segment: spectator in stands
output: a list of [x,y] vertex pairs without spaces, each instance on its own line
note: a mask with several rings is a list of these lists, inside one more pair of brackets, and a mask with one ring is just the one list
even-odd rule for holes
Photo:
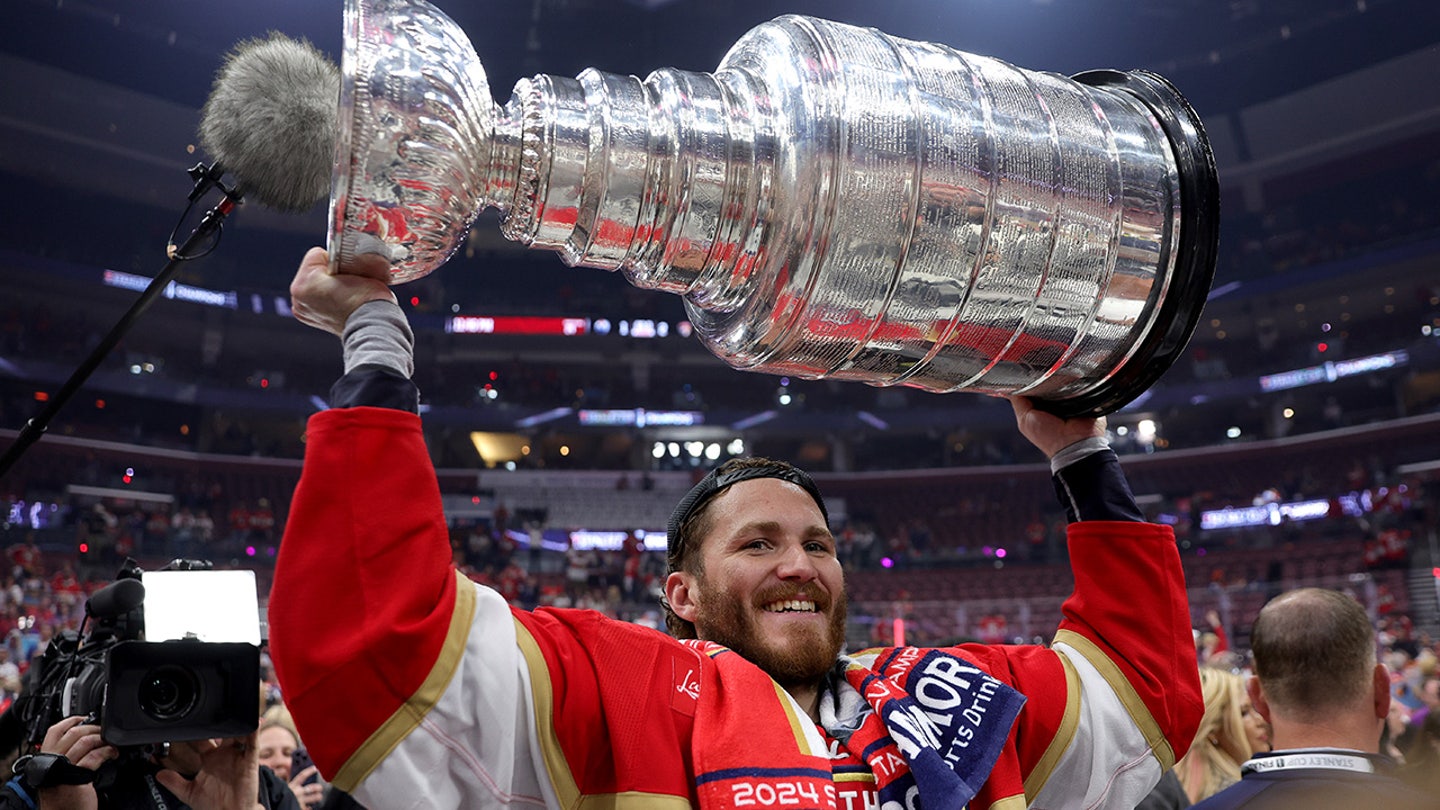
[[1440,675],[1432,673],[1422,676],[1417,694],[1422,706],[1411,712],[1410,723],[1417,727],[1421,725],[1433,714],[1440,714],[1440,685]]
[[288,788],[303,807],[310,808],[318,806],[324,799],[324,785],[316,778],[317,770],[314,765],[310,765],[292,774],[296,752],[301,750],[298,734],[291,725],[279,719],[266,719],[257,731],[256,742],[259,753],[259,763],[269,768]]
[[1405,704],[1392,690],[1392,700],[1381,742],[1380,753],[1399,763],[1408,765],[1405,750],[1411,746],[1420,729],[1411,725],[1411,711]]
[[238,554],[243,552],[249,540],[251,529],[251,523],[250,510],[246,502],[238,500],[231,505],[228,515],[229,532],[226,549],[229,553]]
[[1203,666],[1210,664],[1224,668],[1230,663],[1231,656],[1226,656],[1230,651],[1230,646],[1227,634],[1220,616],[1215,610],[1208,610],[1205,616],[1208,629],[1200,632],[1197,647],[1199,663]]
[[565,575],[569,594],[572,600],[577,600],[588,589],[593,571],[599,564],[599,559],[594,550],[577,546],[572,538],[566,551],[566,562]]
[[1250,699],[1246,696],[1244,679],[1238,675],[1211,667],[1203,667],[1199,670],[1205,709],[1199,729],[1189,751],[1175,766],[1175,771],[1191,803],[1200,801],[1239,781],[1241,765],[1256,753],[1269,750],[1268,731],[1263,719],[1252,708]]
[[208,559],[214,539],[215,527],[214,521],[207,509],[200,508],[196,510],[194,521],[193,534],[196,556],[201,559]]
[[193,557],[194,548],[195,522],[194,514],[189,507],[181,507],[172,518],[172,527],[169,549],[170,554],[175,557],[187,559]]
[[1405,754],[1405,763],[1400,775],[1410,784],[1430,796],[1440,805],[1440,715],[1430,714],[1420,726]]
[[11,652],[8,646],[0,646],[0,681],[5,681],[12,678],[19,680],[21,673],[19,666],[11,659]]
[[1198,810],[1289,808],[1332,810],[1372,807],[1399,810],[1434,806],[1434,800],[1408,787],[1393,772],[1392,763],[1377,752],[1391,701],[1389,670],[1376,659],[1375,633],[1363,608],[1354,599],[1335,591],[1307,587],[1286,593],[1269,602],[1256,618],[1251,635],[1255,672],[1247,687],[1253,704],[1272,725],[1274,752],[1258,754],[1243,765],[1241,781],[1194,807]]
[[333,406],[308,422],[305,468],[293,502],[269,603],[271,650],[287,701],[322,773],[369,805],[499,806],[520,798],[551,807],[612,804],[639,793],[656,806],[819,805],[941,807],[1016,805],[1133,807],[1187,748],[1202,711],[1181,563],[1169,528],[1144,522],[1098,419],[1055,417],[1020,397],[1012,401],[1019,430],[1048,457],[1071,518],[1070,549],[1076,588],[1052,647],[970,645],[843,656],[846,592],[822,497],[810,476],[788,464],[761,459],[734,460],[704,477],[677,505],[668,528],[667,625],[686,642],[586,611],[519,611],[455,573],[434,470],[421,431],[410,328],[387,285],[388,263],[371,257],[333,274],[325,251],[307,253],[292,286],[293,310],[301,321],[343,337],[346,373],[330,392]]
[[273,545],[275,538],[276,518],[268,498],[262,497],[256,501],[255,508],[248,511],[249,533],[248,541],[260,548]]
[[84,593],[73,563],[68,560],[61,562],[61,569],[52,576],[49,583],[50,591],[62,607],[70,608],[84,601]]
[[14,544],[6,551],[12,566],[11,571],[12,575],[18,578],[24,578],[41,575],[42,552],[36,543],[33,531],[27,531],[24,540]]

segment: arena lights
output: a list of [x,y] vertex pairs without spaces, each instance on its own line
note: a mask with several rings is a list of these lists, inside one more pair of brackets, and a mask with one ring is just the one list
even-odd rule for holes
[[578,418],[581,425],[588,426],[633,426],[638,428],[669,426],[686,427],[704,424],[704,413],[696,411],[658,411],[637,408],[633,409],[583,409],[578,412]]
[[494,316],[458,314],[458,305],[451,308],[456,314],[445,321],[445,332],[456,334],[539,335],[580,336],[591,334],[601,336],[615,334],[621,337],[640,339],[662,339],[674,334],[688,338],[693,330],[688,321],[673,325],[668,321],[641,319],[612,321],[606,318],[547,316]]
[[739,431],[747,430],[769,421],[777,417],[779,412],[773,410],[767,410],[739,420],[731,425],[732,429]]
[[[648,529],[622,530],[597,530],[579,529],[575,530],[545,529],[540,534],[538,545],[541,549],[562,552],[572,548],[582,550],[617,551],[623,550],[626,539],[632,533],[640,540],[645,551],[664,552],[667,548],[667,537],[663,530]],[[520,547],[529,549],[533,543],[529,533],[515,530],[507,530],[506,535]]]
[[719,461],[722,455],[739,456],[744,454],[745,445],[742,439],[736,437],[723,445],[718,441],[689,440],[682,443],[673,441],[657,440],[652,445],[651,454],[654,459],[660,460],[666,457],[667,453],[673,458],[679,459],[683,456],[689,459],[692,466],[702,458],[710,462]]
[[[1277,526],[1286,521],[1297,522],[1321,519],[1341,515],[1357,517],[1373,511],[1375,507],[1375,497],[1368,490],[1343,494],[1331,499],[1312,499],[1282,503],[1273,502],[1246,507],[1230,507],[1214,510],[1206,510],[1201,513],[1201,530],[1231,529],[1259,526]],[[1383,499],[1388,493],[1388,488],[1381,488],[1377,494]]]
[[1146,418],[1140,420],[1136,426],[1137,437],[1140,442],[1148,444],[1153,443],[1157,436],[1158,428],[1156,422],[1152,419]]
[[[234,291],[213,290],[186,285],[171,281],[165,288],[162,294],[165,298],[229,309],[238,309],[238,294]],[[104,270],[103,283],[107,286],[139,292],[143,292],[153,279],[142,275],[127,273],[111,270]]]
[[548,316],[474,316],[458,315],[445,320],[446,333],[461,334],[555,335],[571,336],[587,334],[591,328],[589,318],[552,317]]
[[1324,364],[1262,376],[1259,380],[1262,391],[1270,392],[1323,383],[1334,382],[1342,378],[1381,371],[1406,365],[1409,359],[1408,354],[1404,349],[1342,361],[1328,361]]
[[31,502],[20,499],[9,502],[3,526],[7,530],[13,528],[42,529],[61,525],[60,506],[58,502],[35,501]]

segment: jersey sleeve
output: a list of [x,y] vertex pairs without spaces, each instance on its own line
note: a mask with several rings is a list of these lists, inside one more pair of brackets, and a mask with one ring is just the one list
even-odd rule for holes
[[[422,789],[442,805],[477,784],[496,795],[533,795],[537,806],[543,804],[525,746],[514,743],[526,738],[521,666],[508,604],[455,572],[436,480],[416,415],[391,409],[363,407],[323,411],[308,422],[306,460],[280,551],[269,606],[269,642],[283,696],[322,775],[363,800],[381,803],[369,789],[383,782],[388,791]],[[387,780],[367,778],[387,761]],[[465,726],[479,731],[474,735],[451,734]],[[459,682],[485,685],[457,692]],[[473,705],[455,705],[475,697]]]
[[701,656],[663,634],[586,611],[514,611],[497,592],[472,582],[454,570],[438,487],[416,415],[392,409],[362,407],[325,411],[309,421],[305,465],[281,548],[269,609],[271,651],[287,705],[321,773],[368,806],[521,807],[574,806],[581,796],[646,795],[657,808],[688,807],[688,732],[695,706],[677,686],[701,675]]
[[[1123,521],[1090,521],[1070,524],[1069,539],[1076,589],[1062,606],[1063,619],[1052,646],[1062,672],[1065,698],[1036,713],[1039,724],[1029,739],[1022,738],[1019,753],[1025,769],[1026,792],[1036,806],[1055,807],[1134,806],[1189,747],[1203,711],[1183,573],[1172,532],[1167,526]],[[1088,785],[1083,795],[1074,786]]]

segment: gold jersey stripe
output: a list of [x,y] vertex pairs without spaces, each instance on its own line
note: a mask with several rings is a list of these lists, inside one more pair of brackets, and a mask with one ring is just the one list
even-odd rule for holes
[[553,692],[550,680],[548,665],[538,644],[523,624],[515,619],[517,644],[525,659],[530,676],[532,700],[538,738],[546,771],[561,808],[578,808],[582,797],[576,781],[554,732],[554,715]]
[[1043,788],[1078,731],[1082,697],[1080,677],[1073,663],[1065,655],[1058,655],[1064,671],[1066,686],[1066,703],[1060,724],[1044,753],[1024,781],[1024,793],[1027,798],[1033,799]]
[[[802,724],[802,719],[797,712],[794,702],[785,690],[772,680],[778,703],[783,708],[796,743],[797,750],[808,755],[828,758],[828,751],[815,752]],[[803,719],[803,723],[812,723],[807,716]]]
[[538,644],[525,626],[517,620],[515,624],[518,646],[524,656],[530,675],[532,697],[538,737],[546,770],[561,807],[570,810],[691,810],[689,797],[633,791],[610,794],[582,794],[554,732],[554,707],[548,665]]
[[415,729],[443,695],[462,659],[473,621],[476,599],[473,583],[456,570],[456,596],[449,628],[440,653],[426,678],[419,687],[346,761],[332,781],[341,790],[351,792]]
[[692,807],[687,797],[631,791],[614,794],[600,794],[583,796],[575,810],[691,810]]
[[1059,630],[1055,636],[1054,643],[1064,643],[1075,649],[1098,670],[1119,698],[1164,770],[1170,770],[1175,764],[1174,752],[1161,730],[1158,723],[1115,663],[1091,640],[1071,630]]

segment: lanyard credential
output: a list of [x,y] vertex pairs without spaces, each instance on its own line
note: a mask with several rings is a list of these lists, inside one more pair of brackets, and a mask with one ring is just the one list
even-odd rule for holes
[[1250,759],[1241,766],[1242,774],[1259,773],[1304,769],[1324,769],[1341,770],[1359,773],[1374,773],[1376,769],[1373,761],[1362,754],[1336,749],[1315,749],[1289,752]]

